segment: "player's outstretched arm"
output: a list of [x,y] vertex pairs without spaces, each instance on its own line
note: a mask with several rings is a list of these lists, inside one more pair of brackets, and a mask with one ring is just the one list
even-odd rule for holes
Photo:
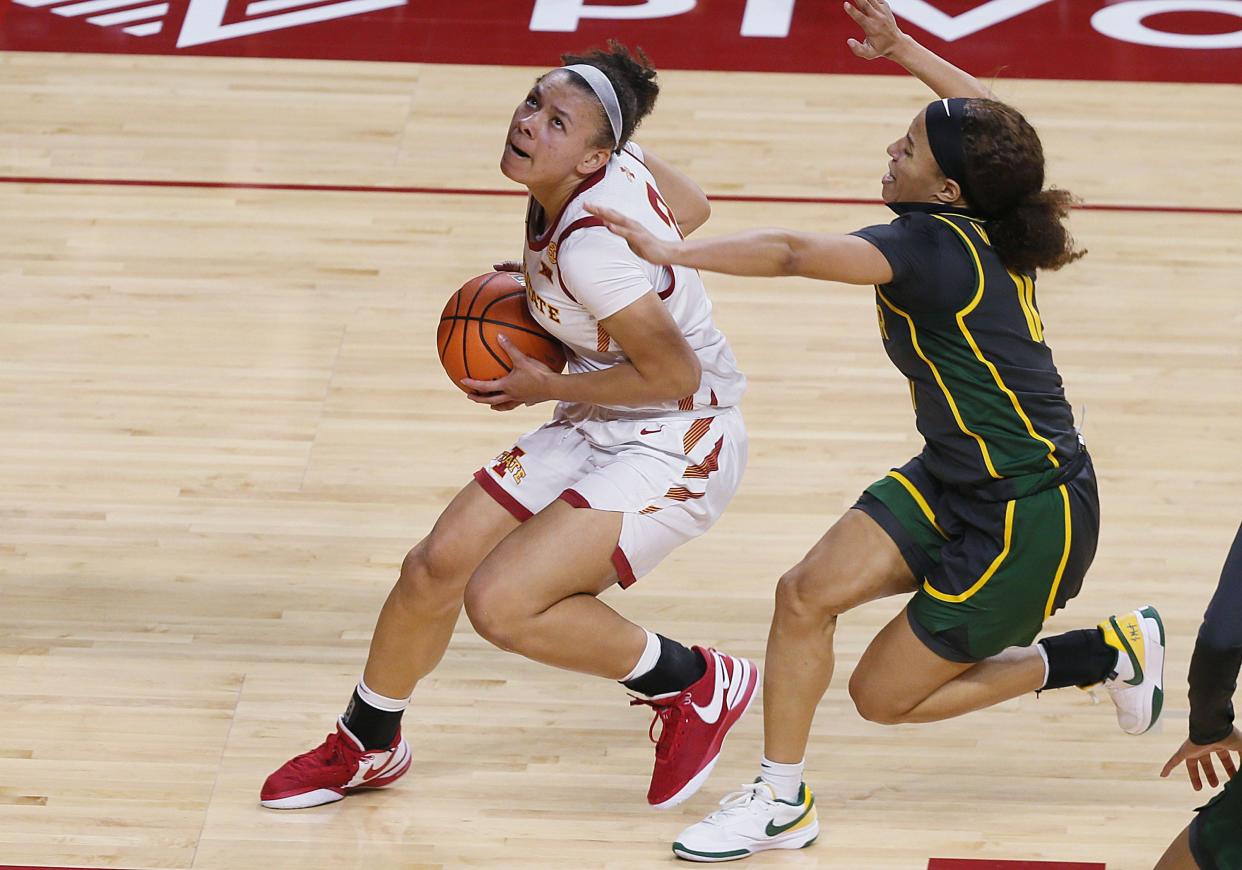
[[671,210],[682,232],[688,236],[707,221],[711,213],[711,207],[707,195],[690,176],[652,152],[644,149],[643,160],[655,179],[661,195]]
[[673,242],[657,238],[637,222],[615,210],[587,203],[586,209],[603,219],[607,228],[624,239],[638,256],[656,265],[677,265],[734,275],[764,277],[797,276],[865,285],[889,283],[893,278],[891,266],[881,252],[868,242],[855,236],[806,233],[774,228],[756,229],[714,238]]
[[991,91],[973,76],[940,57],[900,30],[886,0],[845,0],[844,10],[863,29],[864,37],[862,41],[851,38],[846,43],[856,56],[868,60],[884,57],[896,62],[924,83],[941,98],[962,97],[996,99]]

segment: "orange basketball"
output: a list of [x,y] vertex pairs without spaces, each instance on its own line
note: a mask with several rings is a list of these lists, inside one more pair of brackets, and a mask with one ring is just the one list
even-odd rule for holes
[[512,272],[490,272],[470,280],[450,297],[441,315],[437,332],[438,353],[444,369],[456,386],[467,393],[472,392],[458,381],[462,378],[489,380],[501,378],[511,370],[510,360],[497,339],[501,332],[523,353],[560,372],[567,362],[562,343],[541,327],[529,312],[526,300],[526,292],[521,276]]

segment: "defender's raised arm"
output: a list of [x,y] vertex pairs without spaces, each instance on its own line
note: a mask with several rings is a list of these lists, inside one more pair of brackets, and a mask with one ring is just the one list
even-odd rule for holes
[[893,13],[886,0],[848,0],[843,4],[846,12],[862,28],[865,38],[861,41],[850,37],[846,43],[856,56],[868,60],[887,58],[901,66],[925,84],[941,98],[961,97],[995,99],[995,95],[976,78],[940,57],[900,30]]

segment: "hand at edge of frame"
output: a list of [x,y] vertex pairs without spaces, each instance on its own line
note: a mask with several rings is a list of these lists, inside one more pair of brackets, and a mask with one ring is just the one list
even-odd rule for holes
[[1169,759],[1162,770],[1161,777],[1166,777],[1180,764],[1185,763],[1188,777],[1194,789],[1198,791],[1202,789],[1204,778],[1213,789],[1221,783],[1213,763],[1213,755],[1220,763],[1229,780],[1237,774],[1238,766],[1231,753],[1238,753],[1242,758],[1242,731],[1235,727],[1232,733],[1221,741],[1204,745],[1194,743],[1188,738]]
[[905,37],[897,24],[895,17],[886,0],[847,0],[843,4],[844,10],[862,29],[865,37],[863,42],[853,38],[847,39],[847,45],[856,56],[868,60],[891,56]]

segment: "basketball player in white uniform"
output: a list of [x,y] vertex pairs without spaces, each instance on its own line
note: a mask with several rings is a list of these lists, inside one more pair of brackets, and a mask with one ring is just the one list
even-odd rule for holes
[[754,698],[759,676],[754,663],[703,647],[688,647],[631,623],[595,596],[616,582],[625,588],[652,570],[667,553],[710,528],[735,493],[746,463],[747,439],[738,406],[746,385],[724,336],[715,328],[702,283],[694,269],[651,266],[584,210],[586,201],[607,204],[672,240],[681,236],[675,216],[660,191],[661,184],[692,230],[710,211],[702,192],[685,176],[627,141],[659,93],[653,69],[615,43],[541,76],[510,122],[500,169],[530,190],[523,269],[532,313],[568,350],[568,372],[555,373],[504,343],[515,368],[499,381],[464,381],[474,400],[500,411],[557,399],[553,418],[484,465],[445,510],[429,536],[411,550],[378,620],[365,670],[345,713],[322,745],[288,762],[266,779],[260,801],[272,809],[303,808],[338,800],[352,790],[389,785],[407,772],[419,751],[401,736],[400,719],[417,682],[435,667],[447,646],[463,603],[475,630],[495,645],[547,664],[620,681],[663,722],[648,799],[656,807],[671,807],[691,796],[708,777],[726,734]]
[[[746,385],[724,335],[712,324],[711,307],[697,271],[677,267],[655,267],[641,260],[582,207],[585,201],[605,203],[634,215],[652,230],[678,237],[675,223],[636,144],[630,144],[587,180],[555,219],[548,220],[534,198],[529,207],[524,265],[529,307],[537,320],[566,346],[569,373],[602,372],[631,360],[600,322],[654,292],[696,356],[701,373],[698,387],[683,397],[625,405],[567,401],[560,403],[551,422],[518,440],[517,447],[475,474],[481,485],[503,502],[517,501],[523,512],[534,512],[561,496],[576,506],[622,513],[621,540],[613,559],[622,587],[646,573],[678,545],[702,533],[715,521],[731,498],[745,463],[746,437],[737,404]],[[499,396],[478,396],[475,401],[502,404],[509,400]],[[469,381],[480,392],[496,386],[489,382]],[[526,474],[512,474],[512,463]]]

